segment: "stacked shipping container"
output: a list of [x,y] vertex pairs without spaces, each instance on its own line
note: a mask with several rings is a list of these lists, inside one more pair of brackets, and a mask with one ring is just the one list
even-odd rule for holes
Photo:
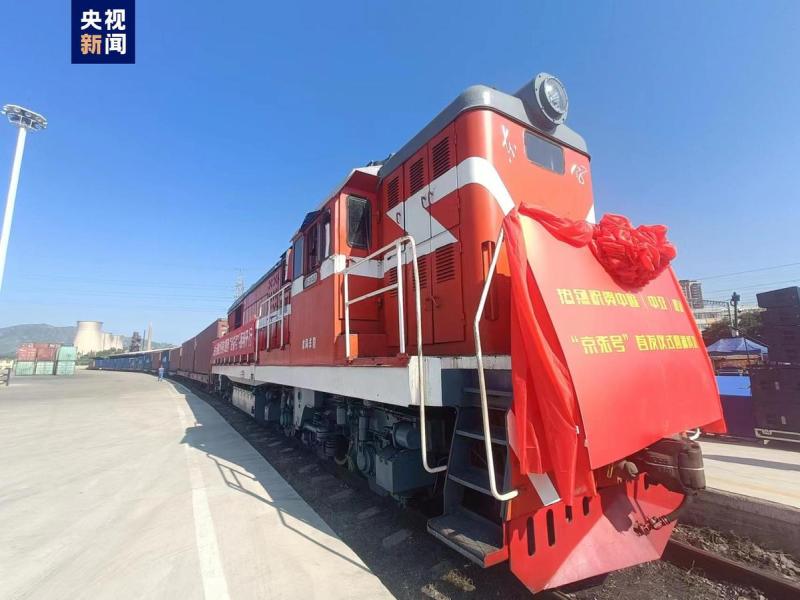
[[[76,354],[74,346],[64,346],[54,343],[42,343],[26,342],[19,346],[17,352],[17,358],[14,369],[15,375],[42,375],[65,374],[74,374],[74,370]],[[59,361],[64,363],[59,370]]]
[[34,343],[30,342],[21,344],[17,349],[15,366],[14,367],[14,374],[20,376],[33,375],[35,370],[36,351],[36,347]]
[[57,356],[57,360],[54,375],[74,375],[77,356],[77,350],[75,346],[62,346],[58,351]]
[[18,347],[17,351],[16,358],[18,362],[27,362],[36,360],[36,347],[34,343],[23,343]]
[[768,347],[769,367],[751,371],[752,389],[757,437],[800,442],[800,287],[795,286],[757,294],[758,305],[766,310],[762,313],[763,337]]
[[35,361],[19,361],[15,363],[14,374],[18,376],[23,376],[34,375],[35,367]]

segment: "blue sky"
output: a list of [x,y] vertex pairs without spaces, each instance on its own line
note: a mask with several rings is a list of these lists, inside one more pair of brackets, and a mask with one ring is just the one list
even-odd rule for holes
[[[247,285],[275,261],[307,210],[315,206],[350,168],[394,152],[466,86],[482,82],[511,92],[541,70],[558,75],[566,85],[570,96],[569,124],[586,138],[591,153],[597,212],[618,212],[636,222],[666,223],[680,254],[674,266],[681,277],[703,277],[707,297],[726,298],[734,288],[752,302],[755,291],[800,283],[799,207],[796,176],[800,144],[800,77],[798,72],[800,4],[793,2],[612,3],[608,2],[371,2],[235,3],[137,0],[137,65],[69,65],[68,1],[26,0],[29,28],[16,19],[0,20],[0,103],[20,103],[48,116],[48,130],[30,137],[24,161],[4,286],[0,294],[0,326],[33,321],[65,326],[79,319],[103,320],[108,331],[128,334],[152,322],[156,340],[179,343],[225,312],[240,268]],[[0,188],[4,197],[15,134],[7,124],[0,129]]]

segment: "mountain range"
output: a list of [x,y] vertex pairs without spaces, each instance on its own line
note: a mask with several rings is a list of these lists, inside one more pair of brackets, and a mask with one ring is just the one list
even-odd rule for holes
[[[47,324],[21,324],[0,328],[0,357],[13,357],[19,345],[24,342],[58,343],[63,344],[73,344],[77,326],[54,326]],[[173,344],[153,342],[153,349],[169,347]],[[123,336],[124,347],[129,347],[131,337]]]

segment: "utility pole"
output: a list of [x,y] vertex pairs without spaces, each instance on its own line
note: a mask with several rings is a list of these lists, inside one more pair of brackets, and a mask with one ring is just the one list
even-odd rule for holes
[[149,323],[147,331],[147,343],[146,350],[151,352],[152,348],[152,323]]
[[732,327],[734,336],[739,338],[739,316],[738,305],[741,298],[739,294],[734,291],[731,297],[731,303],[733,306],[733,322]]
[[13,160],[10,180],[0,238],[0,290],[2,285],[15,203],[24,148],[28,130],[35,131],[46,129],[47,121],[43,116],[16,105],[4,105],[0,112],[8,117],[10,123],[18,127],[18,134],[15,152]]
[[244,281],[241,268],[239,269],[237,275],[234,287],[234,300],[239,298],[243,294],[245,290]]

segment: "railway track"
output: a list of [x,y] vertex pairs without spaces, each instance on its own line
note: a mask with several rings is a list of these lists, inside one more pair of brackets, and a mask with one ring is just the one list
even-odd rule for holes
[[668,544],[662,559],[682,569],[701,569],[708,577],[744,586],[756,588],[771,598],[779,599],[800,598],[800,584],[787,578],[771,572],[738,562],[678,540],[672,539]]
[[[664,561],[683,571],[699,570],[710,579],[757,589],[771,599],[800,598],[800,585],[782,576],[743,564],[673,539],[669,543],[663,557]],[[269,439],[281,441],[280,447],[274,449],[284,453],[289,446],[301,449],[306,448],[284,437],[282,433],[262,427],[231,405],[202,390],[192,382],[181,380],[181,384],[210,404],[246,438],[252,443],[257,440],[251,439],[253,431],[268,432]],[[466,574],[476,578],[475,582],[484,593],[481,597],[501,597],[513,600],[517,598],[532,598],[512,577],[501,577],[501,581],[497,581],[486,570],[480,570]],[[559,590],[548,590],[534,596],[541,600],[575,600],[575,593]],[[415,510],[404,509],[404,513],[410,517],[404,524],[411,529],[418,529],[423,532],[423,539],[427,538],[423,526],[415,527],[412,522],[416,520],[424,523],[425,516]],[[490,583],[499,584],[509,592],[498,596],[486,593]],[[441,594],[436,590],[432,595],[426,592],[422,595],[434,598],[452,598],[447,594]],[[301,463],[293,462],[293,468],[302,472],[311,467],[302,468]],[[375,498],[376,504],[382,501],[366,489],[366,497]],[[439,552],[448,553],[436,544],[433,548],[441,559]],[[281,465],[287,455],[281,454],[276,466]],[[306,458],[316,462],[316,455],[310,452]],[[263,448],[256,448],[270,461]],[[396,594],[400,597],[418,597],[414,595]],[[353,481],[345,481],[344,485],[353,486]],[[241,421],[245,426],[237,425],[234,421]],[[480,581],[485,575],[489,576],[487,581]],[[297,486],[299,482],[290,480],[291,484]],[[576,597],[583,598],[583,594],[578,593]],[[473,591],[464,596],[472,597]],[[462,594],[455,594],[456,599]],[[275,446],[274,441],[269,446]]]

